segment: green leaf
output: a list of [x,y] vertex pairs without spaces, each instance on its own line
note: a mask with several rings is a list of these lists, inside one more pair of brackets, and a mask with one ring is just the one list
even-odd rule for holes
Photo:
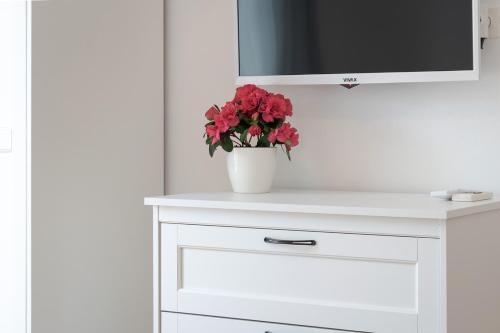
[[209,153],[210,157],[213,157],[216,150],[219,144],[218,143],[214,145],[210,144],[209,145]]
[[241,143],[242,142],[243,142],[247,141],[248,133],[248,129],[247,129],[245,130],[244,130],[240,136]]
[[270,147],[270,143],[267,138],[267,136],[261,136],[258,141],[257,143],[257,147]]
[[235,129],[235,132],[238,133],[242,133],[246,130],[248,126],[247,126],[244,124],[240,123]]
[[241,121],[242,121],[248,125],[250,125],[252,121],[252,119],[245,113],[241,112],[240,114],[239,112],[239,117]]
[[229,136],[222,136],[221,139],[220,144],[221,142],[221,147],[227,152],[231,152],[233,149],[233,143]]

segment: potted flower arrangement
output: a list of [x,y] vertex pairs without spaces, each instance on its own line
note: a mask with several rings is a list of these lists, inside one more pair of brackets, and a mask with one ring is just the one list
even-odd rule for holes
[[291,126],[288,119],[293,113],[292,103],[284,95],[271,93],[254,85],[247,85],[237,88],[235,97],[221,107],[214,105],[205,113],[208,122],[205,126],[205,133],[206,143],[209,147],[209,153],[211,157],[219,147],[228,152],[227,162],[229,177],[234,191],[240,193],[265,193],[270,191],[276,167],[276,152],[279,146],[291,160],[290,150],[299,144],[299,136],[297,130]]

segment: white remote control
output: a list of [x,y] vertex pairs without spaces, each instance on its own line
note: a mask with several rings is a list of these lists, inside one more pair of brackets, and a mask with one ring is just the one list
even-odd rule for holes
[[493,195],[493,193],[489,192],[473,192],[469,193],[458,193],[453,195],[452,197],[452,201],[463,202],[473,202],[487,200],[492,199]]
[[477,191],[468,190],[460,189],[454,189],[452,190],[445,190],[435,191],[431,192],[431,197],[437,198],[445,200],[452,200],[453,195],[461,193],[470,193],[479,192]]

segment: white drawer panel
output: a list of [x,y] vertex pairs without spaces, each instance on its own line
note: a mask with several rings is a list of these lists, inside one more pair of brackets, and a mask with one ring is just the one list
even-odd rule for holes
[[[221,227],[180,225],[178,229],[178,243],[186,247],[229,249],[244,249],[250,251],[257,251],[295,254],[367,258],[412,261],[417,261],[417,239],[413,238],[330,233],[275,230],[242,228]],[[295,246],[268,244],[263,241],[265,237],[280,239],[302,240],[309,239],[316,241],[316,246]]]
[[[346,330],[383,333],[417,332],[417,302],[418,286],[417,253],[418,249],[417,240],[412,238],[254,229],[164,224],[162,228],[162,310],[189,313]],[[265,237],[277,240],[315,240],[315,246],[272,244],[264,242]]]
[[209,317],[172,313],[162,313],[162,333],[350,333],[347,331],[341,331],[325,329],[284,325],[267,323]]
[[410,311],[415,309],[416,266],[412,263],[386,262],[367,260],[339,259],[334,257],[312,256],[296,256],[277,254],[190,248],[183,248],[181,252],[182,264],[181,279],[182,293],[218,294],[227,296],[260,298],[271,298],[275,300],[286,300],[292,302],[335,302],[355,306],[359,304],[386,307],[396,307]]

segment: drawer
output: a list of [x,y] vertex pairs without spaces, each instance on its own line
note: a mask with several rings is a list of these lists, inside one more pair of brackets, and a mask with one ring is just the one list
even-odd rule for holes
[[421,281],[430,281],[433,277],[419,277],[418,240],[414,238],[258,229],[168,224],[161,224],[161,311],[186,313],[352,331],[386,333],[417,333],[418,321],[418,299],[421,292]]
[[326,329],[297,326],[284,325],[268,323],[229,319],[201,316],[183,314],[169,313],[162,313],[162,329],[161,333],[349,333],[351,332]]

